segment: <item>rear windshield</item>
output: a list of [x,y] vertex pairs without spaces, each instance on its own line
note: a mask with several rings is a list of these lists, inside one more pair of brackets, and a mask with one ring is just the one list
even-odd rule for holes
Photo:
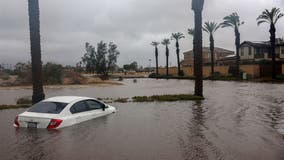
[[40,102],[36,104],[31,107],[28,111],[28,112],[43,113],[58,114],[66,107],[67,103],[53,102]]

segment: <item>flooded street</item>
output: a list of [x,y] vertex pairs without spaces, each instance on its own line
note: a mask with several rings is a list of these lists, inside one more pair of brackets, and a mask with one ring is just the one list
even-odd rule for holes
[[[12,127],[14,116],[26,109],[4,110],[0,111],[0,160],[13,160],[61,160],[66,159],[75,160],[79,159],[118,160],[205,160],[209,159],[228,160],[284,160],[284,84],[247,83],[233,82],[219,82],[204,81],[204,90],[205,100],[200,102],[185,101],[181,102],[158,102],[136,103],[112,103],[119,111],[114,114],[55,131],[23,129],[16,130]],[[125,80],[121,86],[101,87],[50,89],[45,90],[47,97],[62,95],[76,95],[107,98],[107,97],[118,98],[159,94],[193,93],[194,82],[187,80],[168,80],[138,79],[138,83],[133,83],[132,80]],[[32,90],[0,90],[0,104],[13,104],[17,98],[30,95]]]

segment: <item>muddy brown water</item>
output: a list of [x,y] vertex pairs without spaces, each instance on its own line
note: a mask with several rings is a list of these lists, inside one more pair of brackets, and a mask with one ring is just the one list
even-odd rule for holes
[[[278,84],[245,83],[233,82],[215,82],[205,81],[205,91],[206,100],[199,102],[125,103],[113,103],[118,109],[117,113],[107,116],[55,131],[22,129],[16,130],[11,126],[15,115],[24,111],[24,109],[4,110],[0,111],[0,160],[16,159],[23,160],[58,160],[68,159],[113,160],[202,160],[210,159],[239,160],[284,160],[284,85]],[[125,79],[123,86],[81,88],[77,89],[46,89],[47,97],[59,95],[78,95],[104,97],[131,97],[135,95],[169,94],[178,93],[192,93],[194,85],[193,81],[181,80],[161,80],[139,79],[137,84]],[[0,90],[0,103],[14,103],[16,98],[30,93],[30,90]]]

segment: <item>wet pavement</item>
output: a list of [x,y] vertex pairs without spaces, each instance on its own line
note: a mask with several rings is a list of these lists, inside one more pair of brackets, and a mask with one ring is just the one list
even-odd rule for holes
[[[15,115],[24,111],[24,109],[6,110],[0,111],[0,160],[12,159],[59,160],[66,159],[131,160],[159,159],[164,160],[204,160],[208,159],[241,160],[284,160],[284,85],[278,84],[247,83],[231,82],[216,82],[206,81],[204,89],[206,100],[199,102],[167,102],[133,103],[112,103],[118,108],[118,112],[114,114],[55,131],[22,129],[15,130],[12,126],[13,120]],[[187,93],[193,93],[194,81],[182,80],[160,80],[138,79],[138,83],[134,83],[130,80],[125,80],[123,86],[103,87],[94,87],[74,89],[54,89],[46,90],[47,97],[59,95],[67,95],[71,94],[98,97],[129,97],[140,95]],[[31,92],[30,90],[0,90],[1,102],[14,103],[16,98]]]

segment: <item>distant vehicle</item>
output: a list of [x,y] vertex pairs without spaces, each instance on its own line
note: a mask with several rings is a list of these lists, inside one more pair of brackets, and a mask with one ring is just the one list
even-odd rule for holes
[[116,112],[116,108],[100,101],[94,98],[85,97],[69,96],[63,96],[57,97],[49,98],[38,103],[32,106],[26,111],[16,116],[14,122],[14,127],[18,128],[20,127],[35,128],[39,128],[56,129],[65,127],[80,123],[86,121],[99,117],[107,115]]

